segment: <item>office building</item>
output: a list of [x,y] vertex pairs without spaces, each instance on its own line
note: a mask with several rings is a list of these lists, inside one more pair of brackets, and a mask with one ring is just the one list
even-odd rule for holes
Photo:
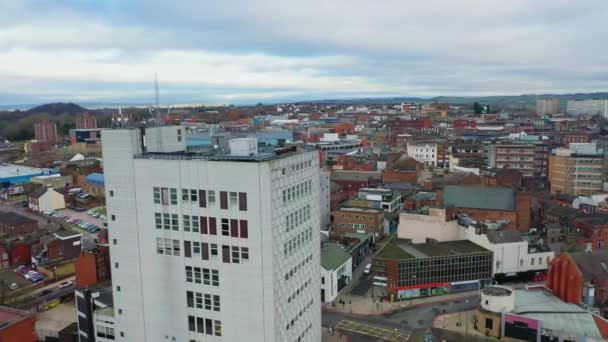
[[603,191],[606,178],[606,164],[603,149],[599,149],[595,143],[571,143],[568,148],[560,148],[556,149],[554,154],[549,157],[549,180],[551,193],[558,194],[580,196],[589,195]]
[[481,286],[481,282],[492,278],[492,252],[467,240],[413,244],[409,240],[399,239],[393,239],[374,255],[372,265],[373,281],[377,295],[383,294],[392,299],[401,299],[431,296],[445,294],[458,291],[476,289]]
[[76,125],[76,129],[96,129],[97,127],[97,122],[95,116],[88,114],[80,114],[82,115],[77,115],[75,119]]
[[560,102],[558,98],[549,98],[547,99],[542,99],[536,100],[536,109],[537,115],[557,114],[560,113]]
[[44,141],[53,144],[59,141],[58,136],[56,123],[46,120],[35,123],[34,126],[35,136],[35,140],[40,141]]
[[586,114],[591,115],[600,115],[607,119],[608,115],[608,100],[604,99],[596,99],[592,100],[571,100],[567,102],[567,110],[568,114],[577,115],[582,115]]
[[75,292],[77,315],[78,333],[80,342],[107,342],[115,340],[114,317],[112,287],[110,283],[103,283],[90,286],[79,288]]
[[104,130],[102,134],[105,182],[114,301],[115,341],[321,341],[319,223],[319,156],[316,150],[299,149],[295,146],[258,151],[257,140],[248,138],[230,140],[229,149],[211,149],[200,153],[187,152],[182,126],[169,126],[139,129]]

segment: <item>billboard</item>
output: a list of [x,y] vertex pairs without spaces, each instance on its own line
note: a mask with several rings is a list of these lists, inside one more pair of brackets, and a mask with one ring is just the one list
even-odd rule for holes
[[506,313],[503,313],[502,318],[502,338],[506,337],[533,342],[540,342],[541,334],[541,322],[536,319],[518,315]]

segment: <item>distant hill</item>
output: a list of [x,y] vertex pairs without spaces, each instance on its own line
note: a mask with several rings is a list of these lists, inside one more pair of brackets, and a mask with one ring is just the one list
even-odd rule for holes
[[58,116],[62,114],[68,114],[72,115],[82,113],[87,111],[87,109],[76,104],[72,103],[64,103],[58,102],[60,103],[51,103],[38,106],[31,109],[26,112],[31,113],[47,113],[52,116]]

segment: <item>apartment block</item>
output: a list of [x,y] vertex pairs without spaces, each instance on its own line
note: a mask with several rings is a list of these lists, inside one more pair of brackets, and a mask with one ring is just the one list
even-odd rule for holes
[[537,115],[556,114],[560,113],[560,102],[558,98],[549,98],[547,99],[542,99],[536,100],[536,109]]
[[549,180],[551,193],[579,196],[589,195],[603,191],[606,178],[606,161],[603,150],[598,148],[595,143],[571,143],[568,148],[560,148],[556,149],[554,154],[549,157]]
[[55,123],[47,120],[34,123],[35,140],[40,141],[44,141],[52,144],[56,143],[59,139],[58,138],[57,127]]
[[600,115],[604,117],[604,118],[608,117],[608,99],[594,99],[590,100],[572,100],[568,101],[567,106],[567,113],[575,115],[582,115],[586,114],[591,115]]
[[77,115],[75,119],[76,125],[76,129],[93,129],[97,128],[97,121],[95,117],[95,116],[88,114],[80,114],[82,115]]
[[317,341],[321,340],[319,222],[319,157],[317,150],[307,150],[292,146],[259,151],[256,139],[232,139],[228,150],[212,148],[195,153],[186,151],[183,126],[167,126],[142,129],[103,130],[102,137],[114,300],[114,325],[116,341]]

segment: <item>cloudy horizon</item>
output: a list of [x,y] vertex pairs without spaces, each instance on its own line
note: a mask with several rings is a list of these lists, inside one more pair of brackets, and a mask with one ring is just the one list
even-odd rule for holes
[[246,103],[372,97],[397,97],[472,96],[591,92],[608,91],[608,54],[604,42],[608,29],[603,23],[608,15],[608,2],[601,0],[578,2],[563,0],[518,0],[504,1],[482,0],[372,1],[314,0],[295,4],[272,0],[215,2],[188,0],[175,4],[158,0],[70,0],[58,1],[4,0],[0,7],[0,105],[57,101],[84,103],[154,103],[154,74],[158,72],[161,103]]

